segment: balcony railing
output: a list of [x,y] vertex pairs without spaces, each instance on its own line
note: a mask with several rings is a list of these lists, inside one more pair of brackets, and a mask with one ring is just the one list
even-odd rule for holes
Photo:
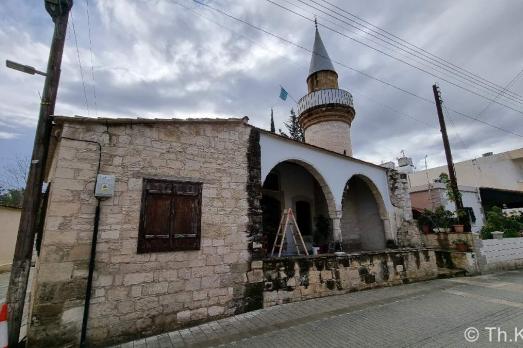
[[323,105],[330,104],[334,104],[345,105],[353,107],[353,99],[351,94],[347,91],[340,89],[322,89],[317,91],[310,93],[301,98],[298,102],[297,111],[299,116],[303,112],[309,109]]

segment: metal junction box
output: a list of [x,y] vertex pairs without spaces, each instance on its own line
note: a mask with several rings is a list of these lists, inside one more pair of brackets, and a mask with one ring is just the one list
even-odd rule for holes
[[114,193],[115,185],[115,177],[114,175],[110,175],[98,174],[95,189],[95,197],[112,197]]

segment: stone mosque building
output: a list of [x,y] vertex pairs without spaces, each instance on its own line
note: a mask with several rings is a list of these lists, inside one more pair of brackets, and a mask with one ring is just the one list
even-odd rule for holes
[[[316,28],[313,53],[307,79],[308,93],[298,101],[299,120],[305,132],[305,144],[249,125],[248,118],[212,119],[115,119],[55,116],[52,143],[46,175],[49,183],[44,224],[34,278],[28,327],[28,342],[31,347],[79,346],[82,325],[87,328],[87,342],[94,346],[113,344],[248,311],[294,301],[437,277],[435,251],[421,247],[419,232],[413,223],[406,177],[395,171],[352,157],[350,129],[356,113],[351,94],[338,86],[338,76]],[[308,256],[296,255],[289,246],[282,257],[271,257],[270,253],[282,213],[286,208],[293,208],[307,248],[318,247],[320,254]],[[92,292],[86,293],[89,273],[93,275]],[[93,242],[95,247],[94,268],[89,267]],[[87,307],[87,320],[82,319]]]

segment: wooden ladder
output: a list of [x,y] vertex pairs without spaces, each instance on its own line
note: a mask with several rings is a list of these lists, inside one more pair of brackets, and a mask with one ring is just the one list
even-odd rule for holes
[[[274,256],[275,250],[278,247],[278,257],[282,256],[281,255],[282,249],[285,243],[285,239],[287,230],[289,228],[291,229],[291,233],[296,249],[298,255],[301,255],[300,248],[302,248],[304,254],[309,255],[296,220],[293,212],[291,208],[288,208],[282,215],[274,243],[272,249],[271,256]],[[301,246],[297,241],[301,242]]]

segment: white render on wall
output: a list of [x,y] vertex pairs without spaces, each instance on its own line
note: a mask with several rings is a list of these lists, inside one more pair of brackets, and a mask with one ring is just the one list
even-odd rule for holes
[[[396,239],[397,230],[396,223],[396,216],[389,192],[387,169],[382,167],[340,155],[321,149],[289,140],[281,137],[261,132],[260,136],[261,158],[261,181],[264,182],[267,175],[277,164],[286,161],[301,163],[311,166],[323,179],[333,197],[337,217],[341,217],[343,193],[347,183],[355,174],[365,177],[373,184],[380,195],[386,211],[385,221],[385,233],[387,239]],[[339,229],[337,221],[334,226],[335,230]]]
[[[455,163],[455,167],[458,184],[467,186],[492,188],[519,191],[523,191],[523,148],[505,152]],[[409,174],[409,179],[413,187],[427,184],[427,173],[429,182],[432,182],[438,178],[441,173],[448,173],[447,166],[441,166],[429,169],[428,172],[424,170]]]
[[344,158],[340,155],[333,154],[326,151],[283,139],[277,136],[261,133],[260,135],[261,157],[261,177],[263,182],[270,171],[279,163],[286,161],[297,161],[306,163],[312,166],[322,177],[329,187],[333,195],[337,208],[341,209],[342,198],[345,187],[349,179],[355,175],[363,175],[372,181],[380,193],[387,210],[392,213],[393,209],[389,193],[386,169],[372,164],[363,162],[347,157]]

